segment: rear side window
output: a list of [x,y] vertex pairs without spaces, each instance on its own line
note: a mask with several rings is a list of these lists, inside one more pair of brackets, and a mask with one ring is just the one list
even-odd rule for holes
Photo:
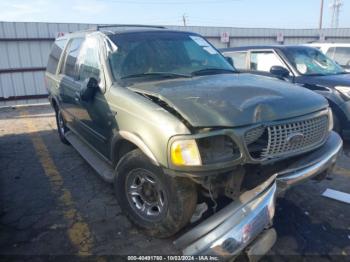
[[280,66],[285,67],[281,61],[274,52],[270,51],[255,51],[257,52],[252,52],[250,58],[250,66],[251,70],[267,72],[270,72],[271,67],[274,66]]
[[53,45],[50,53],[47,66],[47,70],[49,73],[56,74],[57,67],[62,53],[67,41],[66,39],[59,39],[61,40],[56,40]]
[[247,56],[247,52],[229,52],[224,55],[232,58],[234,63],[234,67],[237,69],[245,70],[247,69],[246,62]]
[[73,78],[73,79],[77,79],[78,77],[77,59],[81,45],[84,39],[82,38],[75,38],[70,41],[66,50],[66,57],[65,62],[62,68],[61,72],[66,75]]

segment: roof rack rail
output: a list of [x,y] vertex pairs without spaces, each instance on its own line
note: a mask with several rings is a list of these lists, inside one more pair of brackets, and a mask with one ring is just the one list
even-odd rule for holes
[[156,28],[163,29],[167,28],[163,26],[151,25],[143,25],[127,24],[112,24],[108,25],[98,25],[96,26],[96,30],[99,30],[103,28],[116,27],[136,27],[141,28],[139,27],[150,28]]

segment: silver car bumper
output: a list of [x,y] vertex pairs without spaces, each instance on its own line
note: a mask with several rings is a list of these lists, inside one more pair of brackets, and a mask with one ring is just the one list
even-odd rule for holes
[[327,170],[327,169],[332,168],[336,161],[338,155],[342,148],[343,143],[342,140],[338,134],[332,131],[324,145],[320,148],[302,158],[286,168],[285,170],[277,174],[277,181],[279,192],[293,185],[297,184],[315,176]]
[[[323,146],[294,163],[282,172],[273,175],[266,181],[254,189],[242,194],[239,199],[233,202],[194,228],[177,239],[174,243],[177,248],[182,249],[184,255],[202,255],[237,256],[244,248],[249,256],[262,255],[268,251],[273,245],[275,241],[275,234],[271,232],[272,221],[274,214],[276,193],[278,188],[283,189],[303,181],[323,172],[333,166],[336,160],[338,154],[342,148],[342,140],[336,133],[332,132]],[[254,250],[259,250],[259,254],[254,254]]]

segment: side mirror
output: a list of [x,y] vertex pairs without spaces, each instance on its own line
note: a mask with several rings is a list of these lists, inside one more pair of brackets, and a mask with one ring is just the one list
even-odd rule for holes
[[289,71],[285,68],[281,66],[272,66],[270,70],[270,73],[275,76],[279,78],[283,79],[289,76]]
[[82,89],[81,94],[81,99],[84,101],[91,101],[95,95],[99,88],[98,80],[92,77],[90,78],[89,78],[87,82],[85,87]]
[[230,65],[234,67],[234,63],[232,58],[230,57],[226,57],[225,55],[225,58]]

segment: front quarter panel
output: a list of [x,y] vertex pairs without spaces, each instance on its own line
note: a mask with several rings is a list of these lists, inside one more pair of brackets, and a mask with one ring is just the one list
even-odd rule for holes
[[112,141],[111,150],[112,155],[114,145],[118,139],[125,139],[133,143],[139,148],[155,162],[162,167],[168,167],[167,156],[167,145],[170,138],[175,135],[183,135],[190,134],[190,132],[180,120],[164,109],[147,98],[141,95],[123,87],[113,86],[106,96],[111,111],[115,112],[115,118],[116,124],[115,137]]

